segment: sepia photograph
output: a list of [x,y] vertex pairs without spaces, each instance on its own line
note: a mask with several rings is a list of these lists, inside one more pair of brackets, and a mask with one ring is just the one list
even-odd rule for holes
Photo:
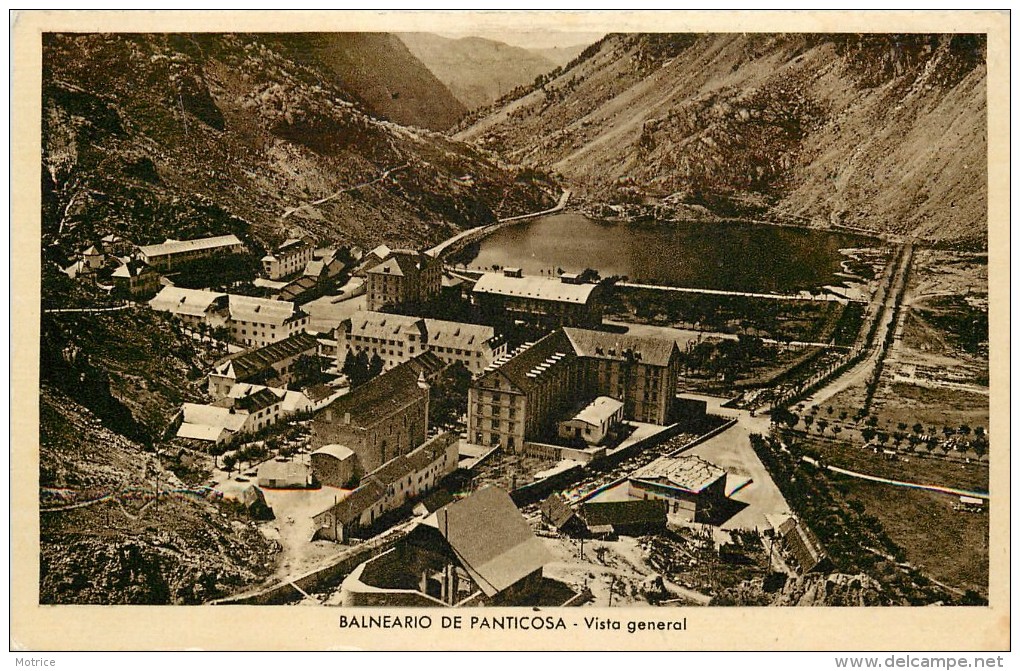
[[[356,30],[331,20],[213,26],[99,12],[109,25],[35,19],[38,153],[30,152],[41,190],[12,229],[39,222],[13,261],[39,293],[26,318],[38,378],[24,387],[34,418],[12,456],[32,478],[23,558],[38,564],[25,587],[35,608],[59,616],[66,606],[203,606],[201,613],[299,613],[323,619],[342,640],[463,624],[484,632],[653,630],[680,636],[705,613],[833,612],[952,611],[951,622],[1008,613],[1008,570],[992,583],[992,555],[1008,564],[1008,502],[1008,285],[1001,254],[1008,254],[1008,203],[990,219],[990,139],[990,30],[946,22],[868,30],[756,30],[753,12],[733,28],[693,30],[648,16],[615,25],[612,14],[511,13],[377,16]],[[990,312],[1007,331],[990,339]]]

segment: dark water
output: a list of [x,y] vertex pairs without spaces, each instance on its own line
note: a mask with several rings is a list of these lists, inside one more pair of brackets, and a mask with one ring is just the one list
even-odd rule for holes
[[539,274],[560,268],[567,272],[578,272],[588,267],[598,270],[602,276],[625,275],[632,281],[679,286],[744,291],[785,293],[839,282],[835,274],[842,270],[840,248],[874,246],[874,241],[860,236],[739,222],[711,223],[692,222],[632,223],[597,221],[572,212],[538,218],[504,228],[481,241],[477,256],[468,263],[473,268],[489,268],[493,265],[521,267],[526,274]]

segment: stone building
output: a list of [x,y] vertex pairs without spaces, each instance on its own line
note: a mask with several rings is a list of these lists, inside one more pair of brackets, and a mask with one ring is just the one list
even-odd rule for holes
[[384,261],[367,270],[367,309],[373,311],[380,310],[385,307],[424,302],[439,294],[442,284],[442,262],[429,254],[412,250],[393,250]]

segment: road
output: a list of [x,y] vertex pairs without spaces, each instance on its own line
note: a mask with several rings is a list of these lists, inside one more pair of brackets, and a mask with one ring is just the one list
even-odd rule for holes
[[[603,324],[611,326],[632,335],[667,337],[675,340],[682,351],[689,342],[700,342],[706,340],[739,340],[739,334],[695,330],[610,320],[603,320]],[[774,344],[795,347],[819,347],[839,349],[850,349],[846,346],[839,346],[824,342],[798,341],[781,341],[770,338],[761,338],[762,342],[769,344]]]
[[831,301],[845,304],[849,302],[864,302],[837,296],[833,294],[811,294],[807,292],[796,294],[780,294],[730,291],[713,289],[656,285],[627,282],[618,282],[616,286],[641,289],[649,289],[696,294],[745,297],[789,301]]
[[433,247],[427,253],[435,257],[439,257],[451,246],[467,238],[476,236],[481,239],[502,227],[506,224],[555,213],[564,209],[573,191],[568,189],[563,191],[557,204],[550,209],[517,216],[498,219],[497,223],[469,229],[462,231]]
[[896,276],[885,296],[880,308],[879,325],[869,345],[869,352],[862,360],[841,375],[833,379],[816,391],[804,401],[807,407],[820,405],[839,393],[853,386],[865,384],[886,352],[886,339],[890,329],[895,326],[897,315],[897,301],[902,299],[901,288],[906,281],[907,273],[910,265],[911,251],[907,247],[897,260]]
[[394,172],[405,169],[410,166],[406,162],[405,164],[388,169],[384,171],[375,179],[358,184],[338,191],[330,195],[315,201],[308,203],[303,203],[296,207],[287,209],[281,217],[281,220],[304,208],[320,205],[338,197],[343,194],[363,188],[384,181]]
[[138,306],[132,303],[128,303],[123,305],[110,307],[82,308],[47,309],[43,309],[43,313],[90,313],[113,312],[133,308]]
[[[965,490],[938,485],[894,480],[862,473],[834,466],[824,465],[825,470],[855,478],[907,488],[938,492],[955,496],[965,496],[977,498],[984,500],[990,500],[990,494],[984,492]],[[802,456],[800,460],[818,467],[818,461],[810,457]]]

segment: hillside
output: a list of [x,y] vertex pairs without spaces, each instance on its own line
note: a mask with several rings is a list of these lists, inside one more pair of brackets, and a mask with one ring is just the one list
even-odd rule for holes
[[475,37],[452,39],[429,33],[399,33],[399,37],[412,53],[436,75],[468,110],[490,104],[518,86],[532,84],[536,78],[554,69],[559,63],[533,51],[492,40]]
[[455,135],[516,160],[556,171],[591,201],[624,203],[669,198],[668,202],[707,207],[719,214],[787,218],[822,226],[837,224],[879,232],[914,236],[930,242],[961,242],[978,248],[986,245],[986,74],[984,37],[973,35],[723,35],[613,34],[588,49],[558,76],[475,122]]
[[442,131],[454,125],[467,110],[433,73],[431,67],[416,58],[401,39],[390,33],[352,33],[284,34],[260,37],[282,47],[283,53],[295,61],[313,68],[324,66],[342,88],[354,92],[364,102],[366,110],[374,116],[404,125]]
[[[291,233],[306,231],[325,241],[370,246],[383,242],[394,246],[432,244],[463,227],[550,206],[556,190],[545,182],[536,183],[494,156],[429,131],[405,127],[373,117],[367,106],[376,80],[343,81],[335,72],[351,42],[325,40],[313,36],[148,34],[142,35],[45,35],[43,54],[43,238],[55,258],[95,240],[98,235],[114,231],[138,243],[224,232],[236,232],[258,249],[278,242]],[[382,36],[350,38],[372,40],[395,49],[400,43]],[[433,95],[425,87],[416,94],[419,100]]]

